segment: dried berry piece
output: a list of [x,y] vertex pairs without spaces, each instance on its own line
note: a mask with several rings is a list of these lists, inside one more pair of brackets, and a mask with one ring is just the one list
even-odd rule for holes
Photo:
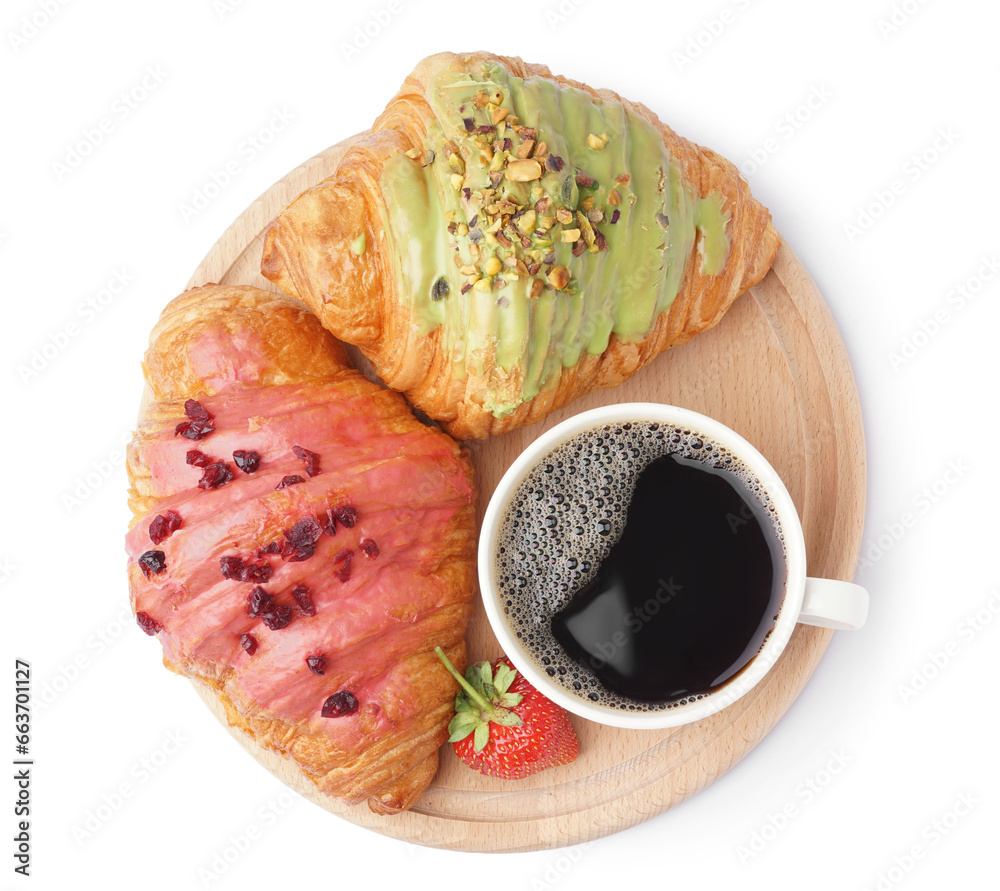
[[162,630],[162,625],[146,613],[142,611],[136,612],[136,621],[140,628],[148,635],[153,636]]
[[327,698],[322,707],[321,716],[325,718],[333,718],[345,716],[355,713],[358,709],[359,703],[355,696],[351,693],[347,691],[340,691]]
[[166,566],[165,553],[160,550],[151,550],[142,554],[138,560],[139,565],[146,579],[148,579],[154,574],[160,574],[165,570]]
[[303,584],[299,584],[293,588],[291,593],[297,604],[301,615],[307,617],[311,617],[316,615],[316,608],[311,598],[309,590],[307,586]]
[[327,535],[332,537],[336,535],[336,518],[332,509],[328,509],[326,512],[326,518],[322,528],[323,534]]
[[268,628],[272,630],[279,630],[287,627],[290,623],[292,618],[291,611],[291,607],[287,605],[281,605],[260,614],[261,619]]
[[284,531],[285,538],[297,547],[314,544],[320,537],[322,533],[322,528],[317,520],[314,517],[310,516],[301,519],[294,524],[290,529]]
[[240,580],[240,575],[244,567],[244,560],[238,556],[225,556],[220,558],[220,565],[222,576],[226,579],[233,579]]
[[185,413],[189,420],[178,424],[175,430],[175,435],[179,434],[191,439],[200,440],[215,430],[213,416],[196,400],[190,399],[185,402]]
[[149,537],[154,544],[158,544],[166,539],[181,526],[181,518],[178,512],[173,510],[169,510],[162,514],[158,514],[149,525]]
[[323,528],[315,517],[304,517],[289,529],[285,529],[285,539],[281,544],[281,559],[295,563],[301,560],[308,560],[316,551],[316,544],[323,532]]
[[258,550],[257,555],[258,557],[262,557],[266,555],[276,555],[281,553],[281,543],[274,541],[263,547]]
[[312,557],[315,553],[315,546],[309,545],[296,548],[286,541],[282,546],[282,559],[292,563],[304,561]]
[[215,428],[210,424],[202,424],[191,421],[179,423],[175,429],[175,435],[180,435],[192,440],[201,440],[213,432]]
[[334,561],[335,565],[343,560],[343,565],[333,574],[343,583],[349,580],[351,573],[351,568],[353,552],[345,549],[338,554]]
[[371,539],[362,539],[358,545],[368,558],[373,559],[379,556],[380,551],[376,542]]
[[245,474],[253,474],[259,467],[261,460],[260,454],[257,451],[237,450],[233,452],[233,460],[237,467]]
[[298,475],[288,475],[283,478],[275,488],[278,489],[282,489],[287,487],[293,485],[305,482],[304,478]]
[[290,529],[284,531],[285,539],[281,547],[281,557],[291,562],[298,562],[310,558],[315,552],[315,542],[322,536],[323,529],[315,518],[310,516],[297,521]]
[[209,490],[218,488],[232,480],[234,476],[233,472],[225,462],[216,462],[205,466],[203,474],[196,486],[204,490]]
[[255,586],[247,596],[247,615],[252,618],[255,618],[274,609],[274,597],[259,586]]
[[320,456],[316,453],[297,445],[294,445],[292,451],[304,463],[307,474],[310,478],[316,475],[320,472]]
[[258,643],[254,635],[247,633],[240,634],[240,644],[249,656],[253,656],[257,649]]
[[185,415],[191,420],[198,423],[208,423],[213,420],[213,416],[197,401],[193,399],[188,399],[185,403]]
[[326,663],[326,658],[322,655],[311,655],[306,658],[307,665],[312,672],[318,675],[322,675],[325,673]]
[[195,449],[187,450],[186,457],[186,464],[203,468],[214,462],[212,458],[199,450]]
[[260,562],[256,563],[243,565],[239,571],[238,580],[245,582],[251,582],[261,584],[266,583],[271,577],[273,573],[272,567],[267,562]]
[[333,508],[333,513],[337,520],[346,528],[353,528],[358,521],[359,517],[357,509],[352,506],[346,505]]

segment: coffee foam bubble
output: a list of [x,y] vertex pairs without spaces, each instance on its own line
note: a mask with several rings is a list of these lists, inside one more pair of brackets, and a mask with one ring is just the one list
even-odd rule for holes
[[655,711],[676,707],[705,697],[702,693],[666,703],[639,703],[606,690],[596,677],[564,650],[551,632],[551,618],[594,578],[600,566],[624,531],[628,511],[639,475],[655,459],[673,453],[728,472],[742,483],[744,499],[756,501],[770,518],[777,540],[784,542],[781,527],[770,498],[760,480],[740,458],[695,429],[645,422],[608,424],[575,435],[543,456],[514,492],[500,521],[495,559],[495,574],[500,600],[510,628],[539,670],[582,700],[623,711]]

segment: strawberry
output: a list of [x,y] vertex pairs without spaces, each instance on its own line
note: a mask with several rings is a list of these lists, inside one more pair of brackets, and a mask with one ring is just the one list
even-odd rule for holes
[[456,698],[456,713],[448,727],[456,755],[468,766],[484,774],[504,779],[520,779],[544,769],[572,762],[578,755],[579,743],[565,710],[542,695],[515,669],[506,657],[498,658],[491,668],[489,662],[480,662],[468,668],[463,678],[438,646],[434,651],[463,688]]

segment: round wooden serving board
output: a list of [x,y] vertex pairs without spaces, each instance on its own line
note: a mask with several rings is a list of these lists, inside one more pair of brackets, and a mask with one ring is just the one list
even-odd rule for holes
[[[736,301],[718,325],[680,348],[669,350],[620,387],[593,392],[538,424],[472,445],[480,494],[480,516],[503,472],[526,445],[546,429],[577,412],[609,402],[654,401],[683,406],[712,416],[738,431],[765,455],[785,482],[801,515],[811,575],[850,580],[860,549],[865,497],[865,455],[859,402],[848,358],[833,320],[817,288],[791,249],[784,245],[766,279]],[[799,624],[783,656],[762,683],[741,700],[710,719],[682,728],[654,731],[624,730],[573,719],[582,746],[576,762],[518,781],[502,781],[480,775],[460,764],[446,744],[436,780],[410,811],[390,817],[372,815],[364,804],[351,807],[319,793],[285,757],[261,747],[240,732],[233,734],[252,755],[284,782],[326,809],[357,824],[406,841],[448,849],[492,851],[501,837],[512,852],[576,844],[616,832],[659,814],[699,791],[732,767],[769,732],[802,689],[826,648],[832,632]],[[189,287],[207,283],[244,284],[277,290],[259,274],[264,228],[297,194],[333,174],[351,139],[318,154],[272,186],[230,226],[192,276]],[[478,598],[468,634],[470,660],[492,659],[500,652]],[[198,691],[224,724],[225,714],[211,691]],[[359,366],[369,374],[367,363],[352,349]]]

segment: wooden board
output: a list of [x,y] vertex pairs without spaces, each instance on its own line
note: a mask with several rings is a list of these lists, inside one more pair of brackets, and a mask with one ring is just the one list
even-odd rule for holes
[[[821,295],[791,249],[784,246],[763,282],[735,302],[720,324],[681,347],[666,352],[621,387],[592,393],[537,425],[472,445],[480,493],[480,517],[497,482],[521,449],[544,430],[576,412],[609,402],[658,401],[683,406],[712,416],[738,431],[761,451],[781,475],[799,511],[805,533],[810,575],[850,580],[859,554],[865,501],[865,457],[859,401],[845,349]],[[519,781],[497,781],[465,768],[445,745],[440,770],[433,784],[412,810],[392,817],[376,817],[363,805],[353,807],[323,797],[288,761],[239,734],[233,734],[263,765],[310,800],[354,823],[403,840],[441,848],[476,851],[493,850],[500,822],[511,852],[576,844],[616,832],[656,815],[698,792],[732,767],[768,733],[803,688],[834,632],[798,625],[784,654],[765,680],[740,701],[711,718],[683,728],[655,731],[624,730],[573,719],[582,744],[578,761]],[[269,189],[232,224],[196,270],[188,286],[213,282],[275,288],[258,273],[264,230],[271,219],[300,192],[332,174],[351,139],[312,158]],[[472,660],[493,659],[499,651],[480,603],[474,613],[468,635]],[[198,691],[224,724],[224,713],[211,692]],[[368,374],[367,365],[352,348],[352,355]]]

